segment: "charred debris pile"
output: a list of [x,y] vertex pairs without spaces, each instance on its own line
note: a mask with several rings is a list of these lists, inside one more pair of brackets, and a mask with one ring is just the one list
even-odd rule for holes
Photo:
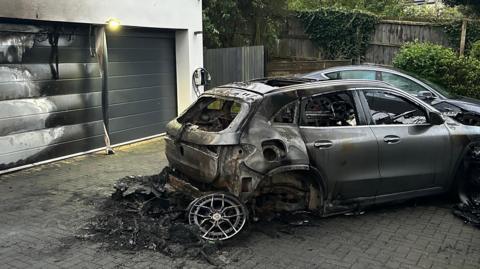
[[[174,258],[203,258],[207,262],[216,266],[227,265],[230,261],[221,249],[225,243],[207,241],[200,236],[200,232],[197,226],[187,224],[185,216],[188,206],[195,198],[195,194],[183,191],[178,191],[166,182],[170,171],[166,168],[160,174],[149,176],[130,176],[119,179],[114,186],[115,190],[110,197],[98,206],[98,213],[77,236],[81,239],[101,243],[107,248],[117,250],[140,250],[147,249],[160,252]],[[308,212],[300,211],[287,214],[270,213],[262,216],[262,220],[254,218],[258,223],[256,230],[277,235],[281,233],[291,234],[293,226],[316,225],[311,222],[313,216]],[[461,194],[461,202],[453,207],[453,213],[465,221],[480,228],[480,168],[462,189],[466,190]],[[271,224],[277,224],[276,228]]]
[[116,250],[138,250],[149,249],[153,251],[157,251],[174,258],[203,258],[207,262],[216,266],[222,266],[229,262],[219,249],[219,243],[210,242],[206,241],[199,236],[198,228],[185,222],[185,211],[189,204],[194,198],[186,193],[176,191],[165,183],[169,172],[165,170],[158,175],[146,176],[130,176],[119,179],[114,185],[115,191],[111,197],[98,206],[98,213],[77,236],[78,238],[95,242],[102,243],[106,248]]

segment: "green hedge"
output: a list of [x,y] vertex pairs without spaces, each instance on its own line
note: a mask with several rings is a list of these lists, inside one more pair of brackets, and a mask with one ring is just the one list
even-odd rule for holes
[[470,51],[470,57],[474,58],[478,60],[480,60],[480,40],[474,42]]
[[452,49],[428,43],[408,43],[402,47],[400,51],[396,56],[393,63],[395,67],[414,73],[426,79],[441,85],[452,92],[457,94],[480,99],[480,60],[473,57],[459,57]]

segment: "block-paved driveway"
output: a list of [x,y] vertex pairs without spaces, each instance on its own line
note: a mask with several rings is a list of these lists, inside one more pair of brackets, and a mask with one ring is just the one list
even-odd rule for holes
[[[106,250],[102,245],[76,239],[74,235],[95,212],[95,204],[109,195],[115,180],[126,175],[151,174],[158,172],[166,163],[163,153],[163,139],[156,140],[116,149],[117,154],[110,156],[96,154],[47,165],[7,175],[0,176],[0,268],[205,268],[210,266],[204,262],[195,260],[173,259],[149,250],[132,252]],[[311,226],[296,227],[287,233],[277,230],[274,223],[260,226],[252,224],[249,232],[225,245],[225,255],[231,262],[228,267],[233,268],[480,268],[480,230],[465,224],[451,215],[448,202],[444,202],[439,198],[431,198],[394,206],[386,206],[368,211],[362,216],[340,216],[312,221]]]

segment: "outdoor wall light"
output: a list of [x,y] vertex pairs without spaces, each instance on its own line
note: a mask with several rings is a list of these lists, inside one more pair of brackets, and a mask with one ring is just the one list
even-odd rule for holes
[[115,18],[109,18],[106,23],[108,29],[112,31],[118,31],[121,27],[121,23],[119,19]]

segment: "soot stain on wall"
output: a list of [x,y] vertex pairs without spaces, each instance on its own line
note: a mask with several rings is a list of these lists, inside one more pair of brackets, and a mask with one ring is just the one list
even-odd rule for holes
[[[84,135],[96,135],[86,130],[82,130],[82,126],[62,126],[62,117],[54,98],[44,97],[38,82],[49,75],[51,62],[45,60],[45,54],[50,52],[48,37],[49,31],[59,28],[48,25],[44,27],[22,24],[0,24],[0,170],[8,169],[13,167],[67,154],[69,150],[67,145],[68,141],[80,138]],[[59,45],[69,46],[72,42],[72,34],[59,35]],[[74,107],[82,109],[83,101],[80,96],[72,96],[71,101],[77,103]],[[42,84],[46,87],[56,83],[56,79],[52,79],[46,82],[42,80]],[[36,73],[32,72],[28,66],[35,66]],[[69,94],[68,89],[64,88],[62,94]],[[85,58],[91,56],[86,53]],[[76,29],[71,29],[72,33]],[[38,53],[33,53],[35,49]],[[37,55],[42,55],[39,59]]]
[[[98,60],[95,56],[95,28],[82,24],[13,20],[0,19],[0,171],[19,166],[105,147],[102,111],[101,79]],[[109,79],[111,137],[112,145],[165,132],[165,124],[176,116],[176,93],[175,32],[168,30],[124,27],[121,32],[107,34],[110,60],[109,67],[111,73]]]

